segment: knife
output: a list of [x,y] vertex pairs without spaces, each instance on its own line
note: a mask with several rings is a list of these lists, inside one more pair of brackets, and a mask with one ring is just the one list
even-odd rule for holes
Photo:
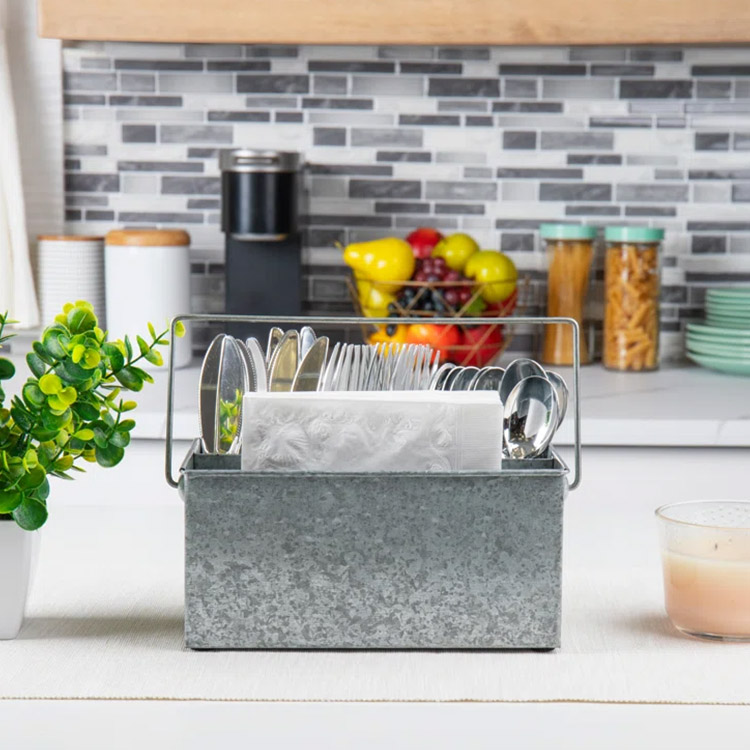
[[221,359],[222,342],[225,334],[219,334],[213,340],[209,346],[204,357],[201,369],[199,383],[199,414],[201,442],[205,453],[212,454],[216,452],[216,419],[218,395],[218,387]]
[[291,392],[298,365],[299,337],[297,331],[291,330],[286,332],[274,351],[269,372],[269,384],[268,391],[273,392]]
[[303,361],[306,355],[315,342],[317,338],[313,329],[309,326],[303,326],[300,331],[299,336],[299,357],[300,361]]
[[327,356],[329,341],[327,337],[321,337],[313,342],[303,359],[294,378],[292,387],[292,391],[297,392],[302,391],[309,392],[318,390],[318,386],[321,380]]
[[268,340],[265,358],[267,368],[270,371],[271,362],[274,352],[284,335],[283,330],[277,327],[272,327],[269,332]]
[[268,389],[268,379],[266,361],[261,345],[257,338],[251,337],[246,340],[246,348],[253,366],[252,368],[255,374],[255,392],[266,392]]
[[319,384],[318,391],[332,391],[333,376],[340,351],[341,344],[338,341],[334,346],[325,369],[325,373]]
[[233,336],[225,335],[221,343],[221,358],[219,370],[218,398],[215,416],[215,431],[216,439],[215,452],[221,454],[233,454],[239,452],[241,443],[242,411],[243,397],[249,386],[249,378],[246,361],[241,352],[240,343]]

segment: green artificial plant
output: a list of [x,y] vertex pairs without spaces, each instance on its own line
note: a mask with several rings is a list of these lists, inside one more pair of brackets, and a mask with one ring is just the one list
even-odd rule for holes
[[[88,302],[80,301],[67,305],[25,358],[32,374],[6,407],[2,381],[14,377],[15,369],[11,361],[0,356],[0,520],[10,517],[25,530],[39,529],[48,518],[47,499],[50,491],[49,476],[72,480],[71,471],[83,471],[80,461],[112,467],[121,462],[135,422],[124,415],[136,407],[136,403],[122,399],[122,392],[140,391],[146,382],[153,382],[153,378],[136,364],[143,359],[160,366],[163,358],[156,347],[168,345],[167,331],[157,334],[152,324],[148,324],[150,341],[136,336],[137,351],[129,339],[108,341],[106,332],[100,329],[93,308]],[[11,336],[4,333],[9,316],[0,314],[0,349]],[[179,322],[175,329],[178,336],[185,332]]]

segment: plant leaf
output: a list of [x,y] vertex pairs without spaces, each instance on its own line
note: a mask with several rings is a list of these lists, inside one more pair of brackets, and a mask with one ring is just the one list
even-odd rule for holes
[[13,377],[15,373],[15,368],[12,362],[4,358],[0,358],[0,380],[7,380]]
[[13,517],[17,524],[22,528],[29,531],[35,530],[43,526],[46,521],[48,516],[48,512],[44,503],[30,497],[25,496],[20,504],[12,512]]
[[97,445],[95,450],[96,460],[99,465],[106,468],[110,468],[116,466],[122,459],[124,455],[124,449],[109,443],[106,447],[101,447]]
[[17,490],[0,490],[0,513],[6,514],[11,512],[19,506],[23,498],[23,496],[21,492]]

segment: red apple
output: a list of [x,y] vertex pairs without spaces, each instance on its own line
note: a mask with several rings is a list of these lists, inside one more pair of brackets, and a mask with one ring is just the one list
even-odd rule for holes
[[461,341],[460,329],[453,325],[425,324],[411,324],[408,329],[406,342],[410,344],[428,345],[440,353],[441,362],[446,362],[449,358],[453,347]]
[[466,366],[482,367],[489,363],[501,350],[503,342],[503,335],[500,325],[480,325],[478,326],[468,326],[464,329],[461,348],[455,352],[457,363]]
[[444,236],[434,228],[421,227],[415,230],[408,235],[406,240],[411,246],[415,257],[420,259],[430,257],[432,250]]

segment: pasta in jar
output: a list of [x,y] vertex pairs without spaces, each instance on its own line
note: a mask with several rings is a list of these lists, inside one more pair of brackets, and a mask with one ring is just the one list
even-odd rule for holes
[[[541,237],[546,241],[548,254],[547,317],[569,317],[575,319],[582,328],[591,265],[593,257],[593,242],[596,236],[596,229],[590,226],[557,224],[543,224],[540,228]],[[545,364],[573,365],[573,330],[569,324],[551,324],[545,326],[542,360]],[[580,360],[584,365],[590,361],[590,355],[584,336],[580,340]]]
[[608,243],[605,259],[605,305],[603,363],[606,368],[628,371],[643,371],[657,369],[659,361],[659,322],[660,270],[659,243],[663,237],[663,230],[638,227],[609,227],[604,235]]

